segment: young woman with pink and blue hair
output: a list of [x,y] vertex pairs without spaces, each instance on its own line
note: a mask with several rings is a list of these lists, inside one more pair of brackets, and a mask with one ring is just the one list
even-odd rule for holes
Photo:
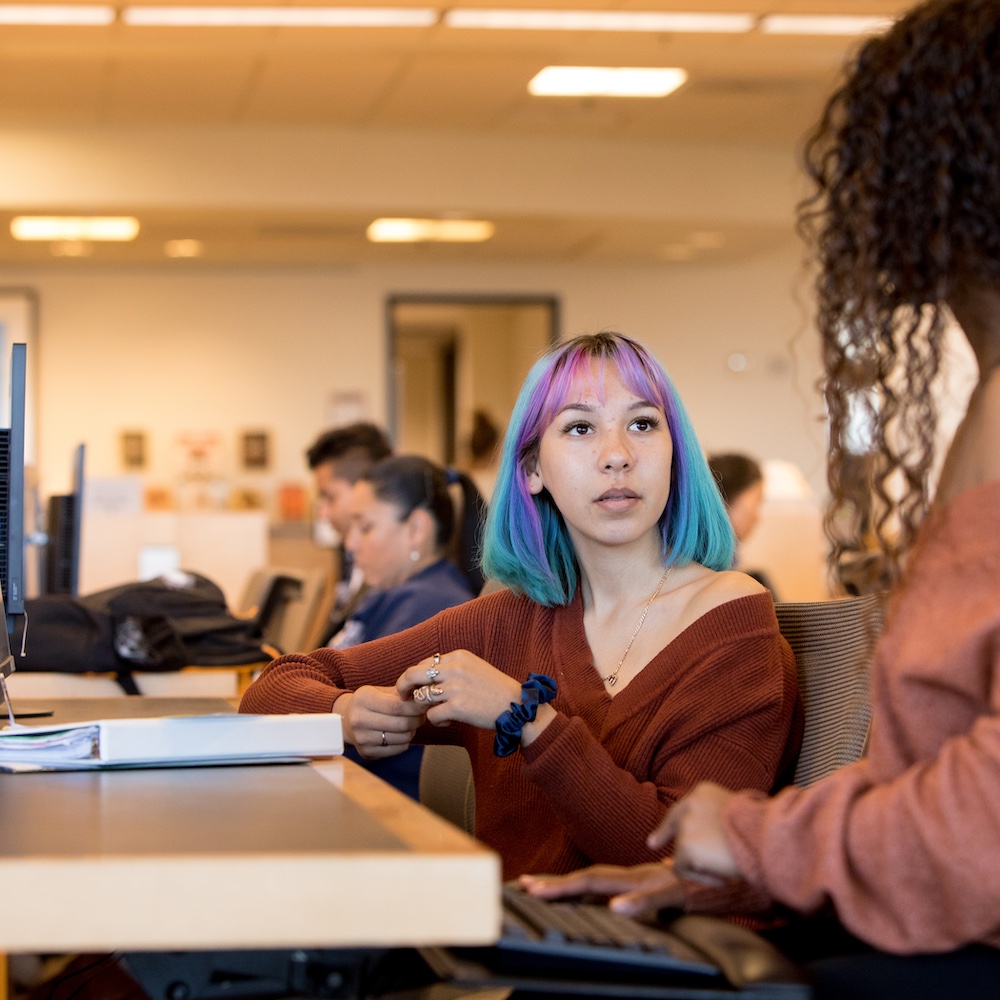
[[730,570],[734,541],[728,519],[687,415],[663,368],[642,345],[619,333],[598,333],[559,344],[536,363],[524,383],[510,422],[482,546],[490,592],[401,633],[346,649],[287,655],[272,663],[244,695],[242,712],[339,712],[346,740],[370,758],[399,755],[412,742],[460,743],[469,751],[476,788],[476,835],[500,853],[507,878],[530,871],[566,872],[587,862],[630,864],[654,859],[644,835],[696,781],[708,778],[730,788],[772,789],[783,780],[799,746],[801,718],[792,653],[779,633],[770,594],[748,576]]
[[578,379],[589,379],[592,359],[599,361],[595,388],[600,389],[600,372],[610,363],[627,387],[638,397],[647,397],[663,411],[674,451],[669,496],[659,519],[665,564],[694,561],[717,571],[732,566],[735,542],[728,518],[685,408],[663,368],[642,346],[622,335],[600,334],[592,338],[579,338],[553,351],[536,362],[526,378],[509,421],[497,482],[489,509],[484,548],[484,564],[488,578],[501,581],[544,605],[568,604],[578,582],[576,554],[561,515],[548,494],[535,499],[519,471],[536,460],[541,435],[570,396]]

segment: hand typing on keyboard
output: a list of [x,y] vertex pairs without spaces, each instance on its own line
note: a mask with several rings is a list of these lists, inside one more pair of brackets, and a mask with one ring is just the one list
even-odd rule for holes
[[[764,938],[729,921],[701,915],[678,915],[655,925],[609,910],[604,902],[580,898],[547,900],[524,891],[517,883],[508,883],[503,890],[503,921],[501,938],[494,947],[422,950],[437,974],[452,982],[481,987],[503,985],[548,994],[661,998],[745,996],[761,1000],[809,1000],[811,993],[803,973]],[[536,879],[539,887],[543,884],[607,893],[622,886],[617,873],[636,870],[602,866],[559,879]]]
[[686,942],[669,932],[610,911],[604,903],[579,899],[550,901],[527,893],[516,883],[508,883],[503,892],[504,914],[502,937],[497,948],[513,953],[564,962],[587,963],[605,968],[623,966],[708,976],[719,976],[718,966]]
[[617,913],[633,917],[653,915],[661,909],[682,908],[685,900],[684,885],[674,872],[670,860],[628,867],[609,865],[597,865],[561,876],[539,875],[522,875],[518,885],[528,895],[539,899],[552,900],[591,895],[611,897],[607,906]]

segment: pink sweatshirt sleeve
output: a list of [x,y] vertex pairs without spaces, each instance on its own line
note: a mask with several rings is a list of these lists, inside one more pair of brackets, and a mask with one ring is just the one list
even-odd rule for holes
[[812,912],[831,901],[842,922],[854,935],[883,950],[906,953],[950,950],[972,942],[1000,940],[1000,733],[1000,716],[982,716],[969,732],[947,741],[936,759],[910,767],[889,783],[872,783],[866,761],[844,768],[808,789],[787,789],[771,801],[746,793],[731,801],[726,817],[728,839],[737,861],[750,883],[797,911]]

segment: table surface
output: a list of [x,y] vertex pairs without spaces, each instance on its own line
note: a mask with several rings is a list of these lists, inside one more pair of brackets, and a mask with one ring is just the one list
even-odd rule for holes
[[[162,950],[190,948],[388,946],[490,943],[499,933],[500,864],[497,855],[347,759],[335,758],[303,764],[0,774],[0,880],[4,917],[0,921],[0,951]],[[232,709],[224,699],[124,698],[15,701],[18,714],[52,708],[54,716],[22,719],[39,724],[133,715],[197,714]]]

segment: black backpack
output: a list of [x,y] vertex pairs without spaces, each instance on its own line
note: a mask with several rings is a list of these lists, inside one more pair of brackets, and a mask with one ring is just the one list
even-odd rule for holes
[[259,619],[240,619],[230,613],[221,589],[207,577],[187,572],[172,577],[130,583],[77,598],[64,595],[43,596],[25,600],[25,613],[12,640],[16,670],[79,673],[114,673],[122,687],[130,694],[140,693],[130,671],[173,671],[189,665],[233,666],[270,660],[272,655],[265,649]]

